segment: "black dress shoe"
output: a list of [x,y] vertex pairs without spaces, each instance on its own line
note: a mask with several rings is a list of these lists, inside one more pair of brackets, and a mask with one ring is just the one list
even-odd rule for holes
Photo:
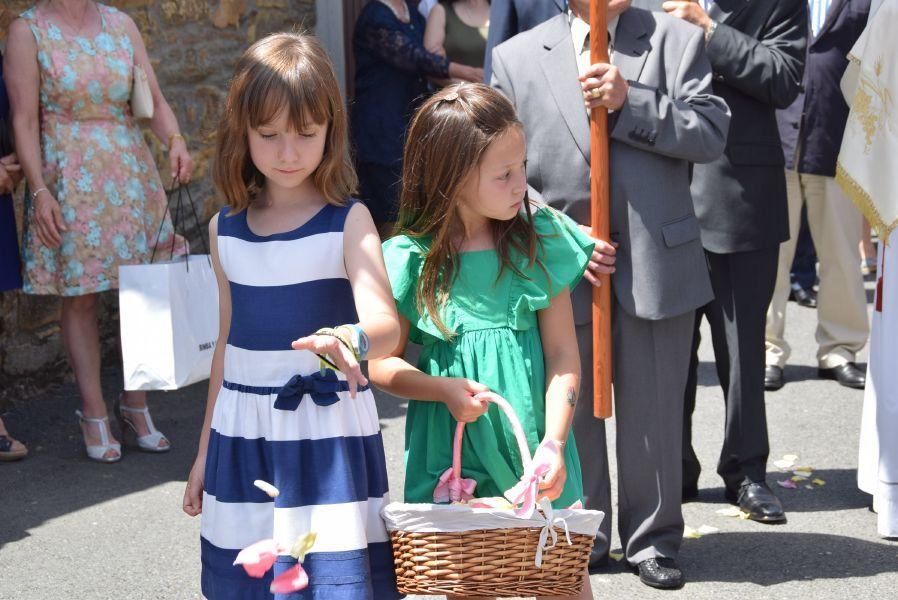
[[794,301],[801,306],[809,308],[817,308],[817,293],[812,289],[799,288],[791,288],[789,299]]
[[638,564],[635,570],[638,574],[641,582],[651,587],[661,589],[677,589],[683,586],[685,579],[675,560],[663,557],[657,557],[644,560]]
[[737,502],[740,509],[749,515],[749,519],[759,522],[773,524],[787,522],[786,516],[782,504],[765,482],[753,482],[742,485],[739,491]]
[[826,369],[821,368],[817,370],[819,378],[834,380],[838,381],[840,385],[851,388],[860,389],[864,389],[865,385],[865,373],[859,369],[857,365],[853,362],[848,362],[834,368]]
[[765,377],[764,382],[765,390],[770,391],[775,391],[781,389],[784,385],[783,369],[781,367],[773,365],[767,365],[765,368]]

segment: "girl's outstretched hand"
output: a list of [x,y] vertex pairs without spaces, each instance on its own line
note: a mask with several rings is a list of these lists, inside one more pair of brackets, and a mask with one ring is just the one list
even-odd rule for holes
[[202,502],[204,486],[205,459],[197,458],[189,474],[185,490],[182,507],[183,511],[189,516],[194,517],[202,513]]
[[452,415],[457,421],[465,423],[473,422],[487,411],[489,404],[487,400],[475,398],[477,394],[488,391],[487,387],[477,382],[463,378],[443,378],[441,382],[441,397],[438,399],[444,402]]
[[349,387],[350,397],[355,398],[359,387],[367,385],[368,381],[363,374],[359,364],[352,352],[341,343],[336,337],[328,335],[311,335],[298,339],[292,343],[292,348],[296,350],[308,350],[320,355],[326,355],[331,361],[345,376]]
[[[552,501],[556,500],[561,496],[566,480],[567,476],[563,450],[559,443],[551,440],[544,440],[535,453],[533,458],[534,462],[543,461],[549,463],[550,467],[540,484],[539,495],[539,499],[544,497]],[[549,448],[543,448],[544,445],[554,445],[554,451]]]

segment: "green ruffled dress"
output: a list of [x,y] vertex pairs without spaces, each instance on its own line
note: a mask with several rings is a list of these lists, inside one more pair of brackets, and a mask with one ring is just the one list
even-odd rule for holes
[[[550,208],[539,208],[534,215],[534,224],[541,241],[538,263],[531,266],[525,256],[511,256],[524,278],[507,267],[499,277],[500,261],[494,249],[461,253],[456,278],[442,315],[444,324],[457,335],[450,343],[426,315],[419,315],[416,306],[416,288],[429,240],[397,236],[383,243],[384,255],[398,310],[410,323],[409,340],[423,346],[417,367],[431,376],[460,377],[477,381],[507,399],[518,414],[532,454],[545,433],[545,367],[537,311],[548,307],[552,298],[565,289],[571,289],[582,278],[594,245],[566,216]],[[410,400],[406,420],[406,457],[405,502],[430,503],[440,475],[451,466],[455,421],[444,403]],[[462,449],[462,476],[477,481],[475,497],[501,496],[518,482],[524,470],[513,432],[498,407],[491,404],[487,413],[475,422],[466,425]],[[582,498],[582,475],[572,432],[564,448],[567,478],[561,497],[553,504],[564,508]]]

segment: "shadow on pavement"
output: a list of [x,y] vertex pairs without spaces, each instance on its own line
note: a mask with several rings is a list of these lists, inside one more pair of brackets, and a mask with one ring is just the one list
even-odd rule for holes
[[[0,463],[0,547],[27,537],[28,531],[50,520],[85,508],[173,481],[185,481],[195,458],[206,402],[208,383],[204,381],[183,389],[170,392],[150,392],[149,403],[155,424],[172,441],[172,451],[162,454],[150,454],[126,447],[121,462],[101,465],[86,458],[74,410],[81,405],[77,388],[71,381],[40,396],[17,404],[2,416],[10,432],[29,446],[29,455],[25,460],[14,463]],[[400,417],[406,414],[405,401],[377,392],[377,404],[381,419]],[[103,372],[102,383],[110,414],[112,401],[121,390],[121,374],[113,369]],[[112,419],[112,431],[121,439],[117,423]]]
[[[857,469],[830,469],[828,470],[813,470],[811,480],[818,479],[824,482],[824,486],[814,486],[809,490],[803,485],[810,485],[810,481],[799,485],[798,489],[785,489],[778,485],[776,481],[789,479],[793,474],[775,471],[767,473],[767,481],[776,495],[781,499],[787,512],[815,512],[836,511],[868,508],[871,504],[871,497],[857,488]],[[723,486],[714,488],[704,488],[699,491],[698,502],[728,504]]]
[[[29,456],[23,461],[0,465],[0,490],[5,508],[0,524],[0,547],[28,536],[28,531],[51,519],[94,505],[172,481],[185,481],[195,456],[206,401],[207,381],[177,391],[149,393],[149,403],[157,428],[172,440],[172,450],[164,454],[150,454],[126,447],[121,462],[101,465],[86,458],[74,410],[80,405],[77,387],[71,382],[40,396],[21,403],[3,416],[11,432],[29,446]],[[121,374],[114,372],[103,372],[103,388],[111,411],[112,400],[121,390]],[[112,430],[120,438],[118,426],[113,419]]]
[[[720,533],[689,541],[681,553],[681,562],[690,582],[748,582],[763,586],[769,586],[789,582],[822,579],[866,578],[883,573],[893,573],[898,567],[898,546],[885,542],[879,543],[837,535],[789,532],[781,528],[762,532],[734,532]],[[722,563],[733,565],[732,569],[721,568]],[[738,553],[738,561],[733,560]]]

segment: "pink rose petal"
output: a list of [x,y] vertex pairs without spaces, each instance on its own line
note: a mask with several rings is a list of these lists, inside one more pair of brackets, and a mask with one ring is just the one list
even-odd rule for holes
[[272,566],[280,553],[286,551],[273,540],[269,539],[260,541],[245,548],[239,553],[233,565],[242,565],[249,576],[256,578],[260,578],[264,576]]
[[270,588],[270,592],[274,594],[289,594],[303,589],[308,587],[309,579],[307,574],[300,564],[296,565],[275,578],[272,582]]
[[777,483],[781,487],[789,489],[797,489],[797,483],[789,479],[786,480],[778,480]]

